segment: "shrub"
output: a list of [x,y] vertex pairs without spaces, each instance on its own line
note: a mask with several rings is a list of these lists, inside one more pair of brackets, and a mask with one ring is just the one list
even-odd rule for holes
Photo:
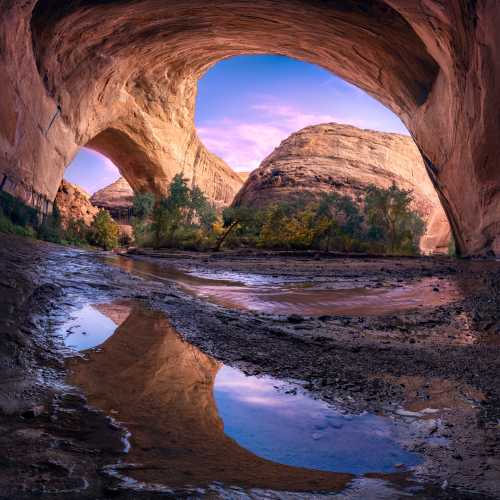
[[69,243],[75,245],[84,246],[88,244],[89,234],[89,228],[82,219],[73,219],[68,222],[66,230],[64,234],[64,240]]
[[2,191],[0,194],[0,207],[2,208],[3,214],[11,220],[14,225],[25,227],[30,226],[35,228],[38,224],[38,214],[37,210],[25,204],[25,203],[6,192]]
[[111,250],[119,246],[119,241],[118,241],[120,232],[118,226],[107,211],[102,208],[95,217],[89,229],[88,241],[93,245],[100,247],[106,250]]
[[302,210],[298,212],[291,211],[287,204],[278,204],[268,209],[266,220],[261,229],[258,245],[263,248],[282,249],[292,249],[301,250],[310,248],[317,234],[318,227],[314,222],[314,211],[310,209]]

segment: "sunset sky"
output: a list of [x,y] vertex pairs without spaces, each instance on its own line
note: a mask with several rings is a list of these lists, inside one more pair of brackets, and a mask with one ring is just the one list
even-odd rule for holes
[[[257,168],[261,161],[290,134],[308,125],[330,122],[348,123],[359,127],[407,134],[405,127],[393,113],[362,91],[319,67],[280,56],[240,56],[221,62],[215,66],[200,80],[195,120],[199,135],[208,149],[222,158],[235,170],[249,171]],[[118,171],[110,160],[93,151],[83,148],[66,171],[65,177],[92,193],[114,181],[119,175]]]

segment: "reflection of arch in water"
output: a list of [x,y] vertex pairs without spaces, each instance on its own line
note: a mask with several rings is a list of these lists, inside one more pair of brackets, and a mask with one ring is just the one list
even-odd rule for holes
[[134,478],[149,483],[161,483],[175,488],[187,485],[204,486],[219,480],[228,485],[300,491],[322,490],[329,491],[341,489],[352,479],[351,475],[310,470],[278,464],[261,458],[248,451],[224,434],[223,422],[219,416],[213,395],[215,377],[221,365],[188,343],[184,342],[161,313],[135,308],[110,339],[100,346],[99,352],[93,351],[88,352],[88,361],[74,360],[71,364],[71,382],[83,388],[92,404],[109,413],[113,411],[118,420],[124,422],[132,434],[130,441],[132,446],[127,462],[143,464],[142,468],[131,473]]

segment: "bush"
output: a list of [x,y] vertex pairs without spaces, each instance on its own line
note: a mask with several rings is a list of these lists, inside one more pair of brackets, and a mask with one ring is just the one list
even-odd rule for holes
[[155,203],[155,196],[151,193],[138,193],[134,195],[133,204],[133,216],[139,220],[149,219],[152,215]]
[[75,245],[84,246],[88,244],[89,234],[89,228],[82,219],[73,219],[68,222],[66,230],[64,234],[64,239],[67,243]]
[[118,226],[107,211],[102,208],[95,217],[89,229],[88,238],[89,243],[107,250],[111,250],[119,246],[119,237],[120,231]]
[[37,210],[25,204],[25,203],[6,192],[2,191],[0,194],[0,207],[4,215],[10,219],[14,225],[25,227],[29,226],[34,227],[38,227],[38,214]]
[[14,224],[3,212],[3,211],[0,207],[0,233],[15,234],[21,236],[35,238],[36,234],[35,230],[29,226],[25,227]]

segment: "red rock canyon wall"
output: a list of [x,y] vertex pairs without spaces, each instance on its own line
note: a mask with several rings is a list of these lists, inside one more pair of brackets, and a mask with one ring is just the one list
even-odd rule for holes
[[133,188],[162,191],[173,174],[181,170],[208,186],[212,198],[227,198],[241,181],[207,152],[196,135],[193,121],[197,79],[212,65],[223,58],[246,53],[277,53],[316,63],[364,89],[398,114],[411,132],[424,157],[428,171],[442,201],[462,255],[500,251],[500,178],[498,164],[500,153],[500,1],[383,0],[322,2],[313,0],[263,0],[251,3],[232,0],[181,0],[169,3],[163,0],[23,0],[0,0],[0,84],[3,92],[0,107],[0,171],[52,201],[67,165],[81,146],[88,144],[114,159]]

